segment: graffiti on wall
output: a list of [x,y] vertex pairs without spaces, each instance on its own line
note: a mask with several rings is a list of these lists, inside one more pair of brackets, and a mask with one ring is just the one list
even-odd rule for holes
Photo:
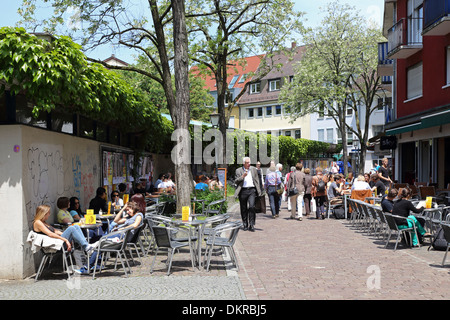
[[98,182],[98,172],[94,154],[88,149],[84,151],[79,150],[77,153],[69,154],[63,153],[63,147],[59,145],[53,145],[40,144],[30,146],[27,152],[26,160],[28,181],[28,198],[26,201],[27,216],[30,224],[34,216],[37,206],[44,204],[50,205],[53,213],[57,210],[56,203],[58,198],[63,196],[70,197],[75,196],[79,198],[82,205],[83,210],[89,205],[89,201],[95,196],[95,192]]

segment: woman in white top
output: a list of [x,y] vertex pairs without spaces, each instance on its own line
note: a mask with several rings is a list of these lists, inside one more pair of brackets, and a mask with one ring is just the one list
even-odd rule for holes
[[362,175],[358,175],[357,179],[354,182],[351,188],[351,190],[362,190],[371,189],[370,185],[365,181],[365,177]]

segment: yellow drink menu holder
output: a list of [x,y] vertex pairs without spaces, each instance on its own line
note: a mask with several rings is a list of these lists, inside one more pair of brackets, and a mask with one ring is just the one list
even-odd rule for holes
[[183,206],[182,209],[182,221],[189,221],[190,211],[190,207],[188,206]]
[[426,201],[425,205],[427,209],[430,209],[432,206],[432,197],[426,197]]
[[96,215],[95,217],[93,209],[87,209],[86,211],[85,220],[85,224],[88,225],[96,224]]

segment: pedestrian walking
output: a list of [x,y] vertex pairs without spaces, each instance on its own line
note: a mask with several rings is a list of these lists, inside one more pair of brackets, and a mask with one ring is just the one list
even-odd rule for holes
[[248,157],[243,157],[243,166],[237,169],[235,181],[237,187],[234,195],[239,197],[241,217],[243,222],[244,230],[254,231],[256,219],[255,210],[255,205],[256,197],[261,196],[261,187],[259,181],[258,173],[256,168],[250,165],[252,160]]
[[[286,174],[284,182],[286,194],[287,192],[288,193],[288,187],[290,175],[296,170],[295,166],[291,166],[290,168],[290,172]],[[291,200],[289,196],[287,195],[287,202],[288,210],[290,213],[291,209]]]
[[279,217],[280,203],[279,201],[281,196],[277,191],[279,185],[281,185],[281,179],[277,174],[275,165],[271,161],[271,165],[268,170],[265,179],[265,183],[266,193],[268,194],[270,206],[273,218]]
[[[291,219],[297,219],[302,222],[303,214],[303,198],[306,190],[305,175],[302,171],[303,166],[301,163],[297,163],[294,171],[291,173],[288,184],[288,190],[296,188],[298,192],[290,197],[291,204]],[[297,216],[295,215],[297,210]]]
[[304,205],[305,211],[305,216],[309,216],[312,210],[311,205],[312,194],[311,196],[312,189],[312,178],[314,178],[310,175],[310,171],[309,167],[304,169],[305,177],[305,194],[303,198]]
[[312,193],[311,193],[315,200],[316,204],[316,217],[317,219],[321,218],[324,219],[325,213],[325,206],[327,199],[327,189],[326,184],[327,186],[328,179],[323,173],[323,169],[320,167],[316,167],[316,174],[312,180]]

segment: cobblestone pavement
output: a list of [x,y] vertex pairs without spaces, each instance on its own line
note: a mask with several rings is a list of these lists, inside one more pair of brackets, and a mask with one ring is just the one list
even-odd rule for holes
[[370,236],[351,226],[350,221],[333,219],[317,220],[311,217],[303,217],[303,221],[290,220],[286,202],[283,202],[279,218],[272,219],[269,206],[266,214],[257,214],[256,232],[240,232],[236,246],[241,268],[238,273],[247,299],[289,300],[312,299],[326,300],[331,299],[377,299],[381,300],[402,299],[448,299],[450,295],[450,258],[444,268],[440,266],[445,252],[428,250],[428,245],[415,249],[399,246],[394,253],[393,249],[395,241],[391,240],[392,244],[385,249],[383,241],[374,235]]
[[[427,245],[418,250],[400,247],[394,253],[393,244],[385,250],[383,241],[374,236],[370,236],[351,226],[348,221],[331,219],[319,220],[304,216],[303,221],[290,220],[285,201],[278,219],[271,219],[269,206],[266,214],[257,214],[256,232],[240,231],[236,245],[236,249],[239,265],[239,271],[232,267],[228,256],[217,253],[213,256],[210,272],[193,270],[189,258],[189,251],[184,249],[174,255],[171,276],[166,276],[166,254],[158,255],[154,274],[149,273],[153,255],[144,258],[140,261],[135,256],[136,266],[132,266],[133,273],[127,278],[121,269],[114,271],[110,262],[107,268],[93,280],[91,276],[75,276],[70,280],[58,269],[47,271],[37,283],[33,278],[17,281],[0,280],[0,300],[54,299],[115,299],[119,296],[125,300],[150,299],[167,300],[185,299],[196,300],[290,300],[313,299],[322,300],[379,299],[383,300],[414,299],[448,299],[450,295],[450,257],[445,267],[440,266],[445,252],[427,251]],[[239,209],[237,203],[229,206],[234,219],[240,219]]]

